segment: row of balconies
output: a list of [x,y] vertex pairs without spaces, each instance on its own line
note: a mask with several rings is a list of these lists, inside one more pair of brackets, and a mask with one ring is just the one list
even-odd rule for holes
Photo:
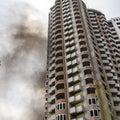
[[66,5],[62,6],[62,10],[64,11],[70,9],[70,5],[67,3]]
[[69,3],[67,2],[62,4],[62,8],[67,8],[65,7],[69,6]]

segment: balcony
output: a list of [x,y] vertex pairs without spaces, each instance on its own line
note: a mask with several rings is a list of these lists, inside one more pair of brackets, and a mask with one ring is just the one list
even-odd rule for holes
[[111,67],[109,66],[105,66],[106,71],[107,70],[111,70]]
[[54,95],[50,96],[50,98],[48,100],[49,103],[54,103],[55,101],[55,95]]
[[74,68],[73,69],[73,73],[78,72],[80,70],[76,67]]
[[83,118],[79,118],[76,120],[86,120]]
[[80,82],[80,77],[79,76],[75,76],[74,79],[74,81],[75,83]]
[[69,42],[68,42],[64,44],[67,45],[65,46],[69,45]]
[[55,111],[55,104],[51,105],[48,109],[48,113],[49,112]]
[[107,59],[107,55],[105,54],[101,54],[101,57],[106,57]]
[[69,53],[66,57],[67,59],[71,57]]
[[68,81],[68,83],[72,83],[73,82],[73,78],[69,78]]
[[72,103],[76,103],[82,101],[83,99],[81,95],[76,95],[78,96],[73,96],[69,98],[69,102]]
[[67,47],[66,52],[70,51],[70,48],[68,48]]
[[118,97],[113,97],[113,101],[119,102],[120,100],[120,98]]
[[108,81],[110,85],[115,85],[115,81]]
[[76,53],[72,53],[71,56],[72,57],[76,56]]
[[120,87],[119,83],[116,83],[115,86],[116,88],[120,88]]
[[49,93],[50,94],[51,94],[55,92],[55,86],[51,87],[50,86]]
[[103,63],[109,63],[109,61],[107,60],[103,60]]
[[113,88],[110,89],[112,93],[117,93],[118,92],[117,89]]
[[80,85],[76,85],[78,86],[75,86],[75,91],[80,91],[82,89]]
[[55,120],[55,115],[51,115],[49,119],[50,120]]
[[[74,41],[70,41],[70,44],[76,43]],[[76,48],[74,47],[76,46],[73,46],[72,45],[71,50]]]
[[120,106],[116,106],[115,108],[117,112],[118,110],[120,113]]
[[72,64],[70,60],[69,62],[66,63],[68,67],[69,66]]
[[82,118],[79,118],[75,119],[77,118],[71,120],[85,120],[85,119],[81,117]]
[[120,120],[120,116],[117,116],[118,120]]
[[[114,73],[116,71],[113,69],[111,69],[111,72]],[[112,66],[113,66],[113,65],[112,64]]]
[[70,114],[76,113],[76,109],[77,108],[74,107],[70,108]]
[[73,86],[69,88],[69,92],[72,93],[70,92],[74,92],[74,87]]
[[70,114],[75,114],[80,113],[84,111],[83,108],[82,104],[81,106],[78,106],[70,108]]
[[83,107],[82,106],[78,106],[76,107],[77,113],[83,112]]
[[78,63],[77,59],[76,59],[72,61],[72,64],[78,64]]
[[73,73],[72,69],[69,69],[67,72],[68,76],[69,75]]
[[113,79],[117,80],[117,76],[113,76]]
[[119,97],[120,95],[120,90],[118,93]]
[[55,78],[54,78],[49,81],[49,85],[51,85],[55,82]]
[[113,77],[113,74],[111,73],[107,73],[107,76],[112,77]]
[[73,86],[69,88],[69,92],[71,93],[72,92],[77,92],[82,90],[80,89],[82,89],[80,85],[75,85],[77,86]]

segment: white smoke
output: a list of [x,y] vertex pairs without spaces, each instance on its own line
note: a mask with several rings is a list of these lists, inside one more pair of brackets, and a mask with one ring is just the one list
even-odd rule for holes
[[44,87],[46,63],[46,37],[45,32],[44,25],[41,19],[42,17],[40,12],[30,6],[29,4],[21,2],[20,2],[9,5],[3,7],[7,9],[3,12],[5,16],[0,21],[4,20],[4,24],[0,26],[1,26],[0,31],[0,58],[1,62],[0,71],[0,120],[43,120],[44,114]]

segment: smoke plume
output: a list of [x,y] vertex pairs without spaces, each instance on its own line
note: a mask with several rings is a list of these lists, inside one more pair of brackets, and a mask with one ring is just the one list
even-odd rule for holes
[[[45,31],[43,23],[40,19],[41,15],[38,11],[34,9],[29,5],[25,3],[14,4],[8,9],[13,12],[11,13],[10,11],[9,15],[9,19],[12,18],[8,24],[5,30],[5,32],[0,35],[2,39],[2,40],[6,41],[1,45],[5,45],[5,47],[4,46],[0,46],[0,51],[1,49],[3,53],[0,56],[1,61],[0,72],[0,120],[43,120],[44,114],[44,84],[45,80],[46,60],[46,38]],[[17,11],[12,7],[16,5],[18,6]],[[8,48],[4,50],[3,48],[4,48]]]

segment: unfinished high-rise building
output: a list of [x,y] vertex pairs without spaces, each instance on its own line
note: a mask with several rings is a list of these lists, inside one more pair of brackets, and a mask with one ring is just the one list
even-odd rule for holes
[[120,120],[120,26],[116,27],[116,22],[113,21],[115,20],[107,21],[104,14],[99,11],[92,9],[87,9],[85,3],[81,0],[56,0],[54,5],[51,9],[49,16],[48,41],[47,69],[47,74],[45,86],[46,87],[45,104],[45,120]]

